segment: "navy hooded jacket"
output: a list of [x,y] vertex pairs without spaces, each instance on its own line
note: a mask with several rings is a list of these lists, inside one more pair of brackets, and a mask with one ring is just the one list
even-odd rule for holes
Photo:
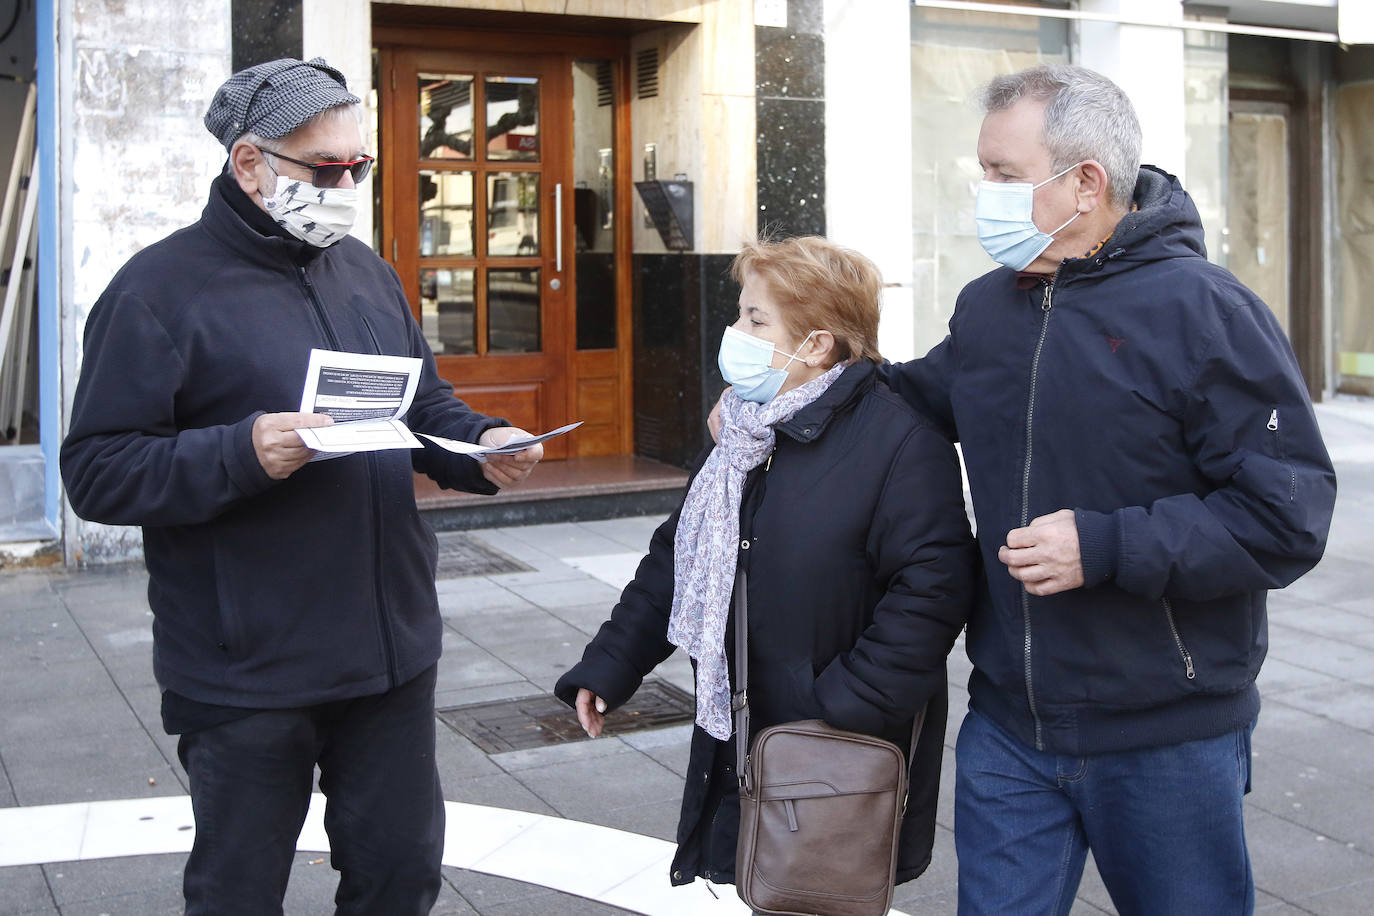
[[[891,387],[958,435],[966,464],[987,580],[968,627],[971,706],[1031,746],[1074,756],[1209,738],[1253,721],[1260,705],[1254,682],[1267,648],[1266,590],[1287,586],[1322,556],[1335,497],[1335,477],[1290,345],[1270,310],[1229,272],[1206,261],[1199,213],[1175,177],[1144,166],[1135,191],[1137,210],[1124,217],[1104,245],[1087,257],[1066,259],[1053,276],[1025,290],[1013,270],[999,268],[966,285],[958,298],[948,337],[925,357],[889,368]],[[1076,512],[1085,586],[1047,597],[1031,597],[996,557],[1008,531],[1066,507]]]
[[86,324],[84,360],[61,464],[69,498],[78,516],[103,523],[142,526],[154,636],[154,668],[160,687],[201,704],[253,708],[295,707],[374,694],[406,682],[438,660],[442,628],[434,582],[436,542],[413,500],[413,470],[424,471],[445,487],[493,493],[473,460],[432,447],[355,454],[309,463],[281,481],[270,479],[256,458],[250,432],[260,413],[298,410],[311,348],[422,358],[422,374],[406,422],[414,430],[470,441],[502,422],[471,411],[440,377],[394,271],[363,244],[349,236],[323,250],[281,235],[228,178],[218,178],[200,221],[139,252],[121,269],[92,309]]

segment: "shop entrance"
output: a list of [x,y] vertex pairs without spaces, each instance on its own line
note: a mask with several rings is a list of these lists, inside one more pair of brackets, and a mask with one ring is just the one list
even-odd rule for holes
[[537,35],[381,28],[376,30],[381,150],[379,169],[381,252],[396,268],[442,375],[472,407],[536,432],[581,419],[585,426],[546,445],[547,458],[624,454],[633,451],[629,345],[628,202],[629,173],[620,154],[628,138],[628,101],[623,97],[625,53],[614,39],[546,40]]

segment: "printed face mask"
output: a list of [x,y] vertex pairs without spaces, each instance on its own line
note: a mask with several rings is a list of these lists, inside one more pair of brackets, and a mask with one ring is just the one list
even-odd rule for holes
[[975,215],[979,240],[989,255],[997,262],[1014,270],[1024,270],[1054,242],[1054,236],[1078,217],[1078,212],[1051,233],[1042,233],[1032,219],[1034,190],[1060,177],[1081,163],[1076,163],[1034,186],[1028,182],[981,182],[975,205]]
[[356,188],[315,188],[308,180],[294,179],[277,175],[275,195],[262,197],[265,208],[274,221],[293,236],[307,243],[323,248],[333,244],[349,232],[355,221],[358,203],[358,192]]
[[783,369],[773,368],[771,364],[776,348],[768,342],[738,330],[728,325],[723,334],[718,356],[718,366],[724,379],[741,399],[764,404],[776,396],[788,374],[786,366],[798,358],[796,354],[816,332],[811,331],[789,358]]

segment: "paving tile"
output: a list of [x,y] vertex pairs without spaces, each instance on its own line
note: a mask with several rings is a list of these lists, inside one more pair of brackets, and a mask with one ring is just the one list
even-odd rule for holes
[[1289,902],[1349,885],[1353,876],[1374,873],[1374,857],[1331,840],[1306,828],[1262,811],[1254,807],[1246,806],[1246,830],[1256,887]]
[[619,737],[625,744],[648,756],[680,777],[685,778],[688,766],[693,725],[685,724],[670,727],[626,734]]
[[539,688],[524,679],[460,688],[447,689],[436,691],[436,708],[447,708],[534,695],[541,692]]
[[1357,849],[1374,856],[1374,791],[1352,791],[1352,784],[1342,776],[1283,753],[1275,751],[1258,756],[1253,762],[1252,792],[1246,803],[1341,843],[1352,844]]
[[543,608],[600,603],[609,610],[619,598],[621,590],[579,573],[578,578],[528,584],[510,584],[508,588],[527,600]]
[[[600,738],[510,751],[489,755],[491,762],[506,772],[516,774],[522,771],[607,757],[627,753],[631,747],[620,737],[605,736]],[[569,708],[569,716],[574,715]]]
[[1265,660],[1257,681],[1262,696],[1269,697],[1280,696],[1290,691],[1339,682],[1338,678],[1310,668],[1293,664],[1272,653]]
[[597,602],[581,605],[550,607],[548,612],[576,628],[588,638],[594,636],[604,622],[608,620],[615,605],[615,601],[611,603]]
[[1328,916],[1350,916],[1356,914],[1369,913],[1374,899],[1374,877],[1365,877],[1339,888],[1294,900],[1295,905],[1302,907],[1302,911]]
[[471,777],[444,783],[444,797],[449,800],[549,815],[559,814],[552,807],[512,775],[502,773],[496,775]]
[[564,817],[595,822],[603,810],[639,804],[649,804],[681,798],[682,778],[631,748],[619,753],[520,771],[516,775],[520,782]]
[[11,742],[42,741],[57,731],[68,737],[102,733],[112,728],[131,727],[138,723],[129,706],[114,689],[93,691],[82,695],[49,697],[42,700],[5,708],[5,716],[0,721],[0,746]]
[[931,862],[925,872],[918,878],[897,886],[894,892],[893,907],[915,916],[922,914],[955,913],[957,905],[957,861],[952,832],[945,827],[936,826]]
[[447,693],[459,689],[508,683],[523,680],[519,672],[505,664],[495,655],[466,639],[459,637],[445,648],[438,674],[436,689]]
[[1282,606],[1282,610],[1271,605],[1270,619],[1283,625],[1332,639],[1349,641],[1366,648],[1374,648],[1374,627],[1367,616],[1336,605],[1303,602]]
[[618,543],[633,550],[647,551],[652,536],[668,516],[652,515],[583,522],[577,524],[582,528]]
[[436,734],[436,760],[439,770],[442,784],[447,791],[448,786],[470,778],[501,774],[503,770],[483,752],[468,740],[441,723],[437,723]]
[[[504,535],[518,540],[526,546],[553,557],[566,557],[616,553],[625,551],[624,545],[580,523],[554,523],[492,530],[492,536]],[[490,541],[490,537],[485,530],[481,537]]]
[[1292,691],[1282,695],[1282,701],[1287,704],[1330,719],[1366,733],[1374,733],[1374,686],[1358,683],[1335,683]]
[[499,609],[528,604],[524,600],[501,585],[485,577],[469,577],[461,579],[443,580],[436,584],[441,612],[444,616],[459,615],[466,612],[481,611],[490,608]]
[[1346,680],[1374,685],[1374,650],[1357,645],[1345,639],[1336,639],[1320,636],[1279,623],[1270,622],[1270,651],[1277,657],[1290,663]]
[[1254,753],[1259,756],[1271,751],[1277,751],[1335,773],[1348,782],[1374,789],[1374,774],[1368,762],[1374,759],[1374,735],[1288,704],[1288,697],[1265,702],[1254,735]]
[[646,804],[641,804],[617,808],[607,808],[598,814],[597,823],[629,832],[675,842],[677,826],[681,808],[680,791],[679,797]]
[[40,865],[0,867],[0,916],[46,912],[56,913],[55,903]]
[[106,667],[93,655],[77,660],[53,662],[30,658],[17,658],[7,652],[3,657],[4,666],[0,673],[0,714],[24,705],[45,703],[53,699],[86,696],[106,691],[114,692],[114,684]]
[[184,854],[136,856],[57,863],[42,866],[58,905],[64,909],[76,903],[123,895],[136,889],[144,895],[171,893],[176,903],[180,905]]

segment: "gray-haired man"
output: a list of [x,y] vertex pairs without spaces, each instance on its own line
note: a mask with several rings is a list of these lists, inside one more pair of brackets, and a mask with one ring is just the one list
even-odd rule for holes
[[966,285],[957,302],[947,338],[922,359],[890,367],[890,385],[959,437],[967,467],[987,581],[968,624],[970,710],[958,737],[955,814],[961,913],[1068,913],[1089,851],[1121,913],[1215,914],[1249,912],[1254,896],[1240,806],[1250,778],[1250,733],[1260,707],[1255,679],[1267,648],[1265,590],[1285,586],[1312,567],[1322,555],[1335,494],[1335,478],[1290,347],[1269,309],[1231,275],[1206,261],[1198,212],[1174,176],[1139,163],[1141,134],[1131,103],[1110,80],[1077,66],[1043,66],[996,79],[986,88],[978,153],[983,175],[975,210],[980,241],[1001,267]]
[[200,221],[141,251],[119,272],[89,314],[82,372],[61,465],[73,506],[85,519],[142,526],[154,625],[154,662],[166,730],[181,736],[178,751],[189,778],[197,833],[184,878],[187,914],[278,914],[318,763],[341,914],[428,913],[439,891],[445,815],[435,762],[434,687],[442,630],[434,584],[435,540],[415,508],[412,471],[423,471],[445,486],[486,493],[524,478],[543,453],[540,446],[482,464],[437,448],[368,452],[317,462],[294,429],[328,423],[328,417],[296,413],[311,348],[419,358],[423,367],[406,423],[415,430],[494,446],[521,432],[470,410],[436,374],[434,361],[392,269],[348,233],[372,161],[363,148],[356,103],[341,74],[321,61],[282,59],[235,73],[215,95],[204,122],[229,153]]

